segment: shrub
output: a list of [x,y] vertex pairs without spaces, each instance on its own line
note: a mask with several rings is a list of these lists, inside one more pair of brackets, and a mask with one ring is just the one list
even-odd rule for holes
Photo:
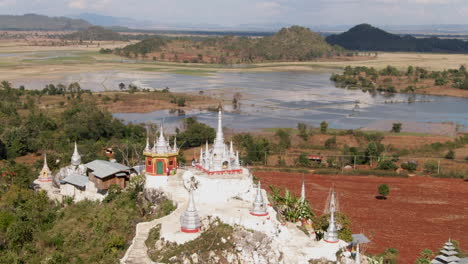
[[337,144],[336,140],[336,136],[334,136],[326,140],[324,146],[328,149],[332,149],[336,148]]
[[306,153],[301,153],[296,162],[299,165],[305,167],[309,167],[311,164],[309,159],[308,158]]
[[396,133],[400,133],[402,128],[402,124],[400,123],[393,123],[391,132]]
[[417,168],[417,163],[415,162],[408,161],[410,162],[406,162],[401,164],[401,168],[402,168],[411,172],[415,171]]
[[388,185],[387,184],[383,184],[378,187],[378,193],[382,196],[386,198],[387,195],[389,194],[390,190]]
[[430,173],[436,173],[438,170],[438,162],[434,160],[430,160],[426,162],[425,161],[424,168],[425,172]]
[[453,150],[449,150],[445,156],[446,159],[455,159],[455,152]]
[[377,169],[384,170],[396,170],[398,167],[393,161],[389,160],[384,160],[378,163]]

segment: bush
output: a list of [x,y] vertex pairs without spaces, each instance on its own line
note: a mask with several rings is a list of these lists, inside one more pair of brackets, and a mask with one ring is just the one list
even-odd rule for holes
[[384,170],[396,170],[398,167],[393,161],[389,160],[385,160],[378,163],[377,169]]
[[417,163],[409,161],[410,162],[406,162],[401,164],[401,168],[402,168],[411,172],[414,172],[417,168]]
[[391,132],[396,133],[400,133],[402,128],[402,124],[400,123],[393,123]]
[[309,159],[308,158],[306,153],[301,153],[296,162],[299,165],[305,167],[309,167],[311,164]]
[[330,138],[325,141],[324,145],[326,149],[332,149],[336,148],[337,144],[336,140],[336,136],[334,136]]
[[430,160],[426,162],[425,161],[424,168],[425,172],[430,173],[436,173],[438,170],[438,162],[434,160]]
[[445,156],[445,159],[453,159],[451,160],[455,159],[455,152],[453,150],[449,150]]
[[383,184],[378,187],[378,193],[382,196],[386,198],[387,195],[389,194],[390,190],[388,185],[387,184]]

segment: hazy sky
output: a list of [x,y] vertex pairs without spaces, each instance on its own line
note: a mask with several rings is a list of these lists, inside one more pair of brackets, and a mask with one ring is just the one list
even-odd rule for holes
[[35,13],[58,16],[63,15],[77,14],[85,12],[97,13],[107,15],[149,20],[162,23],[216,24],[230,26],[244,24],[280,23],[306,25],[347,25],[365,22],[378,25],[421,24],[468,24],[468,0],[462,0],[271,0],[130,0],[0,0],[0,14],[12,14]]

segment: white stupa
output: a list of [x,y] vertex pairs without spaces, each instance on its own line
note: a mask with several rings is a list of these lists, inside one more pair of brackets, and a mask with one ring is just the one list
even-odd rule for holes
[[264,216],[268,215],[268,214],[265,202],[264,201],[261,189],[261,184],[259,180],[257,187],[257,191],[255,199],[252,205],[252,210],[251,208],[250,214],[256,216]]
[[233,145],[232,140],[228,146],[224,141],[224,136],[222,128],[222,114],[221,109],[218,114],[218,124],[216,136],[212,148],[210,149],[207,141],[205,151],[201,150],[198,165],[198,167],[206,172],[211,174],[216,173],[241,173],[242,171],[240,166],[239,157],[239,153],[235,151]]
[[201,221],[195,206],[193,195],[193,191],[191,190],[190,189],[189,196],[189,201],[188,206],[186,210],[180,217],[181,227],[181,231],[187,233],[196,233],[200,231],[201,227]]
[[335,212],[336,208],[335,193],[334,189],[332,189],[331,194],[330,202],[329,206],[330,218],[329,226],[328,227],[324,237],[324,240],[329,243],[335,243],[339,242],[338,235],[338,229],[335,222]]

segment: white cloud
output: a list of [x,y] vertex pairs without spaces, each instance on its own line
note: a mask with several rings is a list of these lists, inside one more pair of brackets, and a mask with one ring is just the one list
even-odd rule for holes
[[16,4],[16,0],[0,0],[0,7],[2,7],[11,6]]
[[86,9],[97,10],[101,10],[110,4],[112,0],[70,0],[67,6],[73,9]]
[[260,12],[260,15],[264,15],[269,16],[278,15],[281,11],[281,6],[279,3],[271,1],[265,1],[263,2],[259,2],[255,4],[255,8]]

